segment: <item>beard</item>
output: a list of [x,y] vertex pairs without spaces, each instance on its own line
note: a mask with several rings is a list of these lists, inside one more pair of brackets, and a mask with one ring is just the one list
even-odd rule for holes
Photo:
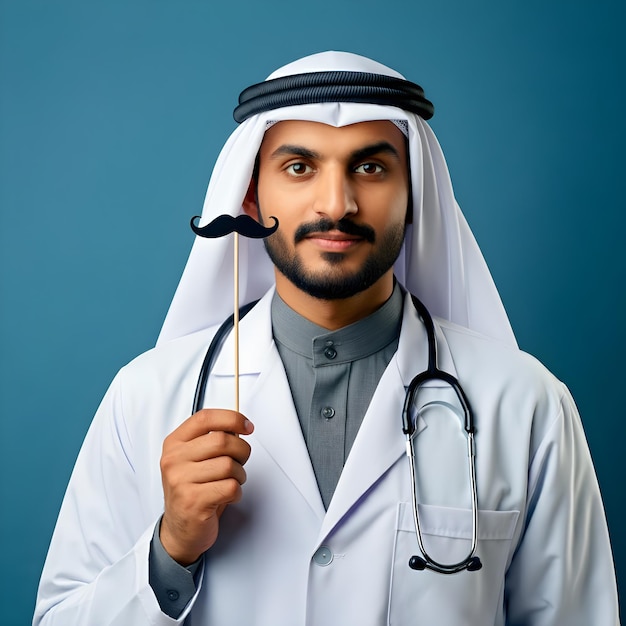
[[377,235],[371,227],[342,219],[335,223],[327,219],[323,219],[317,222],[303,225],[298,228],[294,236],[294,246],[309,234],[335,230],[360,237],[373,245],[373,249],[361,267],[351,273],[341,266],[347,255],[341,252],[322,252],[321,257],[327,262],[325,268],[316,272],[310,271],[305,268],[301,258],[288,244],[280,229],[264,240],[265,249],[276,268],[292,283],[300,290],[317,299],[326,300],[335,300],[349,298],[369,288],[381,278],[393,265],[398,257],[403,244],[406,227],[405,223],[392,224],[381,233],[376,244]]

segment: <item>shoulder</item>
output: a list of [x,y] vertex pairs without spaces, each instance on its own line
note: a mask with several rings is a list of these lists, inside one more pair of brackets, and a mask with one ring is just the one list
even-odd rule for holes
[[120,413],[129,424],[135,421],[145,424],[147,416],[157,422],[173,418],[177,422],[189,416],[199,374],[203,360],[216,328],[211,328],[162,343],[142,354],[120,369],[112,386],[115,391],[117,405]]
[[[438,367],[456,377],[464,388],[469,388],[479,395],[518,391],[527,394],[533,392],[540,395],[548,392],[559,397],[566,393],[566,388],[541,362],[515,345],[486,335],[442,318],[433,316],[436,338]],[[427,337],[426,327],[408,297],[406,299],[399,351],[399,367],[404,380],[410,380],[415,374],[415,368],[426,368],[425,357]]]
[[[478,437],[482,444],[492,450],[507,450],[509,460],[515,467],[530,466],[533,459],[541,459],[540,450],[548,450],[552,445],[561,450],[575,442],[579,445],[585,446],[581,419],[569,389],[535,357],[517,348],[445,321],[436,320],[451,356],[456,376],[465,392],[475,415]],[[517,458],[519,463],[512,462]]]
[[196,385],[204,356],[216,329],[211,328],[160,344],[138,356],[119,370],[99,408],[95,422],[109,425],[107,429],[126,441],[123,445],[133,459],[133,463],[141,464],[140,459],[158,458],[163,439],[191,414]]
[[[141,394],[148,386],[152,395],[174,394],[181,387],[193,384],[194,388],[199,376],[201,367],[212,341],[223,323],[219,323],[193,333],[167,341],[162,342],[137,357],[119,370],[117,377],[118,384],[127,390],[138,390]],[[250,342],[258,332],[266,317],[269,319],[269,305],[271,293],[261,300],[240,323],[241,343]],[[220,354],[229,353],[228,346],[232,338],[228,337]],[[233,328],[231,323],[227,330]]]
[[438,318],[436,323],[442,333],[458,378],[477,404],[483,404],[486,397],[492,407],[498,407],[512,419],[521,420],[525,418],[536,425],[539,418],[546,429],[566,413],[576,413],[571,395],[565,384],[546,368],[537,358],[518,348]]
[[167,373],[178,372],[187,368],[198,360],[203,358],[217,327],[212,327],[181,337],[161,343],[136,357],[120,369],[120,376],[125,379],[147,376],[161,377]]
[[445,320],[437,318],[435,322],[441,331],[457,368],[464,371],[470,367],[476,369],[485,375],[498,373],[498,377],[521,379],[527,384],[535,382],[539,384],[546,384],[551,386],[562,387],[562,383],[535,357],[519,348]]

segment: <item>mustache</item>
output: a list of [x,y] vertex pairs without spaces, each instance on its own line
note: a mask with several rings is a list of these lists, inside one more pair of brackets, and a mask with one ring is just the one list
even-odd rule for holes
[[274,221],[273,225],[268,227],[264,226],[246,214],[242,214],[235,217],[225,214],[219,216],[203,227],[197,226],[195,222],[201,216],[195,216],[191,218],[190,225],[192,230],[198,236],[206,238],[219,238],[231,233],[236,232],[246,237],[259,239],[267,237],[272,234],[277,230],[279,223],[276,217],[270,216]]
[[371,227],[364,224],[358,224],[350,220],[342,219],[335,222],[327,218],[323,218],[318,221],[301,225],[297,229],[294,235],[294,242],[297,244],[309,235],[315,233],[323,233],[335,230],[350,235],[359,237],[371,243],[375,243],[375,232]]

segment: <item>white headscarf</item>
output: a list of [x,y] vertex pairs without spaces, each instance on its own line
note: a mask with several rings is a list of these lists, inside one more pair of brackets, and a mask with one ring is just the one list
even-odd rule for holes
[[[424,303],[432,314],[516,346],[516,342],[507,316],[482,254],[456,202],[444,156],[432,130],[419,116],[395,107],[355,103],[324,103],[285,107],[256,115],[246,120],[233,132],[219,155],[207,191],[200,225],[205,225],[220,214],[239,215],[251,178],[255,159],[269,121],[304,120],[320,122],[339,127],[364,121],[381,120],[406,120],[409,128],[409,155],[412,181],[413,221],[407,228],[404,245],[394,268],[396,278]],[[196,238],[158,340],[162,342],[191,333],[218,323],[232,314],[233,270],[233,236],[217,239]],[[242,305],[262,296],[274,282],[274,272],[261,240],[240,237],[240,301]],[[285,66],[270,75],[268,79],[309,72],[339,70],[376,73],[403,78],[400,74],[370,59],[345,52],[325,52],[306,57]]]

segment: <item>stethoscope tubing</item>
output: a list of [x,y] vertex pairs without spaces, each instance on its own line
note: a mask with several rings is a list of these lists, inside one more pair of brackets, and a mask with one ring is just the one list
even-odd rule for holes
[[[410,568],[418,570],[428,569],[443,574],[453,574],[464,570],[475,571],[483,567],[480,559],[475,556],[478,539],[478,508],[475,463],[474,420],[472,408],[466,395],[458,380],[449,373],[438,368],[437,353],[437,343],[434,322],[427,308],[415,296],[411,296],[415,307],[424,324],[427,333],[428,353],[427,369],[414,377],[407,388],[402,415],[402,429],[406,439],[406,450],[411,475],[413,516],[418,545],[423,557],[413,556],[409,562]],[[464,419],[464,428],[467,438],[468,468],[471,497],[472,525],[471,547],[466,557],[459,562],[446,564],[437,561],[428,554],[423,541],[419,512],[415,466],[415,450],[413,441],[417,424],[410,418],[410,410],[416,395],[423,384],[434,380],[442,381],[453,389],[462,408]]]
[[[234,323],[234,314],[225,319],[216,332],[205,355],[201,368],[196,387],[192,407],[192,415],[199,411],[202,407],[204,403],[204,397],[209,375],[226,338],[233,327]],[[243,306],[239,309],[239,320],[243,319],[248,312],[257,304],[258,299]]]

